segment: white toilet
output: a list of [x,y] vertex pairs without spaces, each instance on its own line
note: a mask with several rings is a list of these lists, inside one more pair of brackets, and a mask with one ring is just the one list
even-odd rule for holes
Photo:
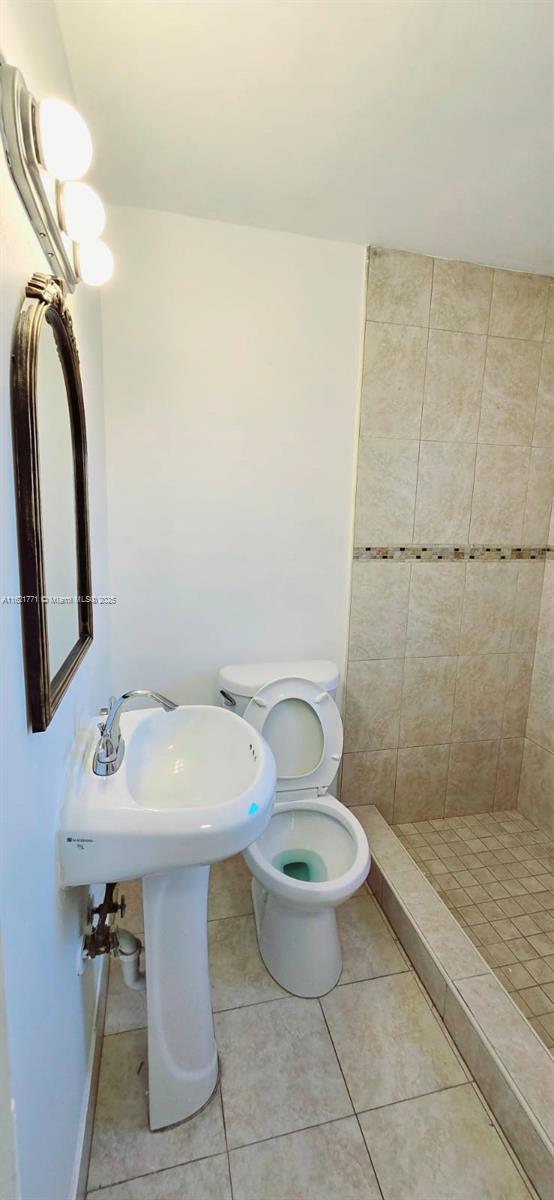
[[368,875],[370,856],[366,834],[356,817],[327,791],[339,769],[343,742],[342,720],[334,700],[339,680],[337,665],[326,660],[227,666],[219,672],[219,685],[225,701],[265,736],[277,762],[277,795],[273,814],[263,835],[246,849],[243,855],[252,873],[252,893],[260,953],[270,973],[289,993],[310,998],[327,993],[336,983],[342,971],[342,955],[334,908],[352,895]]

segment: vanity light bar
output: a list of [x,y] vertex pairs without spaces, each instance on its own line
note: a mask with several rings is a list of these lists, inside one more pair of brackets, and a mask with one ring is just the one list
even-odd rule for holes
[[108,281],[112,274],[114,265],[112,253],[106,243],[100,239],[82,240],[74,245],[74,260],[79,279],[91,286],[99,286]]
[[36,101],[26,87],[23,77],[18,69],[2,63],[0,67],[1,102],[1,130],[8,164],[15,183],[39,241],[51,265],[52,273],[64,279],[70,291],[74,291],[78,278],[65,246],[57,221],[53,215],[45,193],[38,160],[35,132]]
[[79,242],[87,239],[98,238],[102,235],[106,222],[106,214],[104,206],[98,194],[86,183],[80,180],[74,181],[56,182],[56,205],[59,224],[62,229],[73,242]]
[[[53,275],[64,280],[68,290],[73,292],[79,280],[96,285],[106,282],[113,270],[113,259],[107,246],[96,239],[102,230],[105,214],[101,200],[89,185],[75,182],[88,170],[92,157],[92,140],[84,119],[72,106],[61,100],[47,100],[39,104],[28,90],[21,72],[0,58],[0,130],[9,168],[38,239],[50,264]],[[78,249],[81,239],[83,243],[82,260],[90,264],[89,270],[80,272]],[[83,208],[81,214],[77,210],[79,202]],[[87,216],[92,219],[87,230]]]
[[51,98],[40,102],[37,106],[35,117],[35,134],[38,153],[41,163],[52,176],[61,181],[78,181],[89,170],[93,156],[93,146],[90,132],[84,120],[74,107],[60,99]]

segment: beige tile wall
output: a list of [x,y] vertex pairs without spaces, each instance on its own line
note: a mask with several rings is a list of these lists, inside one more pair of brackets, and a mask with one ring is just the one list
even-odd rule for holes
[[[370,251],[355,528],[356,546],[429,544],[544,545],[548,541],[554,474],[554,280],[378,249]],[[552,686],[542,651],[535,652],[545,564],[537,561],[402,562],[354,560],[346,705],[342,797],[349,806],[374,802],[389,821],[402,822],[516,806],[525,736],[533,745],[524,758],[544,775],[545,725],[544,699]]]
[[541,607],[535,650],[525,737],[518,806],[534,823],[554,830],[554,562],[546,562]]

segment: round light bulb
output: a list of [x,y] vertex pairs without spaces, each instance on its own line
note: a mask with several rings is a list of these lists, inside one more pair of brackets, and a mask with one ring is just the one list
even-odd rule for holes
[[77,252],[78,270],[81,279],[87,284],[94,286],[99,286],[107,282],[111,277],[114,267],[113,255],[106,243],[100,240],[90,240],[79,243]]
[[106,213],[103,203],[96,191],[86,183],[74,181],[64,182],[59,189],[59,213],[62,226],[70,239],[79,242],[100,238],[106,224]]
[[64,101],[57,99],[48,99],[40,102],[38,109],[38,137],[41,162],[52,175],[61,180],[75,180],[84,175],[90,166],[93,152],[92,139],[88,128],[84,120],[77,110]]

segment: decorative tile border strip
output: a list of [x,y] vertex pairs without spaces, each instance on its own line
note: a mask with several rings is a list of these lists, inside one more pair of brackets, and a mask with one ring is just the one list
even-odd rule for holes
[[406,561],[418,560],[427,561],[455,561],[478,560],[484,561],[517,560],[537,560],[554,559],[554,546],[531,546],[457,545],[387,545],[380,546],[354,547],[353,556],[354,560],[383,560]]

